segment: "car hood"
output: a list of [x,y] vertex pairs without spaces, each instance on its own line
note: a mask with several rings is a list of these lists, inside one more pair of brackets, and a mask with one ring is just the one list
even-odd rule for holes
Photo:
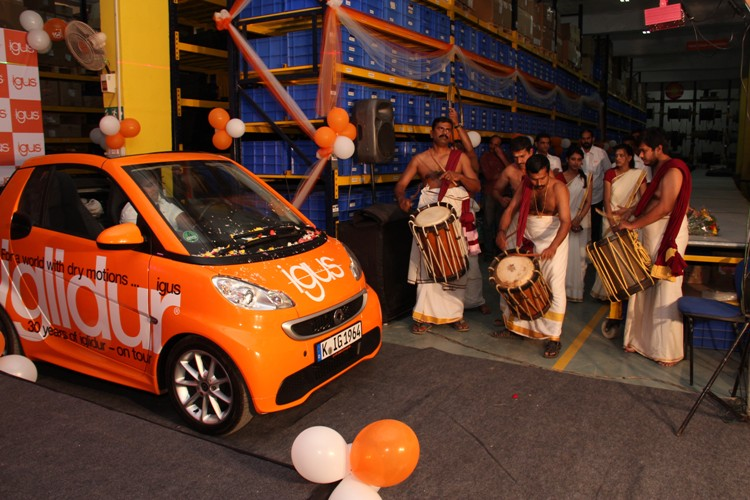
[[223,266],[210,266],[215,274],[237,278],[270,290],[283,291],[293,300],[301,316],[305,315],[350,299],[366,287],[364,277],[356,281],[351,270],[351,258],[342,244],[334,239],[330,238],[326,243],[311,250],[283,258],[260,262]]

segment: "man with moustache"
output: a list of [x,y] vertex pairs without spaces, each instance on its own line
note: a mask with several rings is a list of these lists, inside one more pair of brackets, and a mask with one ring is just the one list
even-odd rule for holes
[[[412,200],[405,195],[406,189],[413,178],[418,174],[424,185],[420,193],[418,208],[440,201],[450,203],[460,219],[464,205],[469,210],[470,198],[468,192],[479,192],[480,183],[476,173],[471,167],[468,157],[460,151],[451,147],[454,139],[454,128],[452,120],[445,117],[438,117],[433,121],[430,134],[433,142],[432,148],[415,156],[410,162],[401,176],[394,189],[399,206],[405,213],[412,209]],[[417,297],[412,316],[414,323],[411,329],[412,333],[419,335],[424,334],[437,324],[450,324],[456,331],[465,332],[470,328],[463,318],[466,275],[447,284],[437,283],[430,279],[426,270],[422,255],[414,241],[412,246],[408,276],[408,282],[417,284]]]
[[594,145],[594,135],[592,129],[585,129],[581,132],[580,139],[580,145],[584,152],[584,158],[583,169],[584,173],[592,176],[592,189],[591,212],[592,216],[591,237],[591,241],[597,241],[601,239],[602,235],[602,216],[600,215],[603,205],[604,173],[611,168],[611,163],[607,154],[603,149]]
[[683,274],[687,264],[683,258],[688,242],[687,211],[691,194],[692,180],[689,168],[682,160],[671,158],[666,151],[667,143],[664,131],[658,128],[648,128],[644,132],[640,148],[640,155],[646,165],[653,169],[653,180],[633,212],[634,219],[630,220],[630,213],[624,214],[617,229],[640,229],[644,247],[650,256],[652,264],[651,275],[656,278],[654,286],[630,296],[624,332],[624,348],[626,352],[636,352],[665,366],[673,366],[683,358],[683,325],[677,302],[682,295]]
[[[496,242],[500,250],[507,250],[509,245],[505,235],[514,214],[518,212],[518,230],[515,236],[517,248],[530,251],[539,256],[541,272],[550,288],[552,297],[549,310],[540,318],[530,321],[517,318],[505,302],[500,302],[506,329],[516,334],[535,339],[547,339],[543,356],[547,358],[554,358],[560,353],[562,325],[566,309],[566,290],[565,286],[568,255],[568,235],[571,225],[569,194],[566,184],[551,175],[549,161],[545,155],[535,154],[525,162],[526,176],[520,189],[516,191],[501,219]],[[508,336],[501,333],[495,336]]]
[[[531,141],[528,136],[519,136],[512,139],[510,145],[511,152],[514,162],[504,169],[494,185],[492,194],[496,201],[506,210],[514,194],[522,184],[522,181],[525,174],[525,166],[527,161],[534,153]],[[505,236],[510,240],[515,233],[516,223],[515,217],[506,228],[508,232]]]

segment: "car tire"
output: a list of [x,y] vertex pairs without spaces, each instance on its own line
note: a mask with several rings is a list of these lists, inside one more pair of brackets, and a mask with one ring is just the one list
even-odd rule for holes
[[13,326],[11,321],[4,310],[0,309],[0,332],[2,335],[2,345],[0,345],[0,356],[8,354],[15,354],[22,355],[23,353],[15,328]]
[[201,433],[213,435],[227,434],[237,431],[252,419],[249,394],[244,380],[236,366],[226,353],[214,344],[200,337],[190,336],[179,341],[171,351],[167,359],[167,380],[170,397],[178,412],[187,422],[189,426]]

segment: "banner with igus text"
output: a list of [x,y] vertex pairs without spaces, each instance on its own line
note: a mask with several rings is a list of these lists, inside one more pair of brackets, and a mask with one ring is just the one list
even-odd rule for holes
[[20,165],[29,158],[44,154],[44,140],[40,86],[37,52],[26,43],[26,31],[0,29],[0,185],[4,184],[16,166]]

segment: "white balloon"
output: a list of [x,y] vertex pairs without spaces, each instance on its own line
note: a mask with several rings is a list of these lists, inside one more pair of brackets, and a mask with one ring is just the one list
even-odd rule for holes
[[245,123],[241,119],[237,118],[233,118],[226,123],[225,130],[230,137],[235,138],[239,138],[246,132]]
[[469,131],[468,134],[467,134],[471,142],[473,148],[474,148],[478,147],[481,143],[481,137],[479,133],[475,131]]
[[350,138],[343,136],[339,135],[335,140],[333,147],[333,152],[336,157],[340,159],[346,159],[351,158],[354,153],[355,149],[354,142]]
[[292,463],[299,474],[309,481],[321,484],[327,484],[343,479],[347,473],[347,444],[343,437],[333,429],[323,426],[315,426],[302,431],[297,437],[293,443],[291,450]]
[[37,370],[35,364],[25,356],[11,354],[0,357],[0,371],[4,372],[9,374],[35,383],[37,379]]
[[43,29],[44,21],[40,14],[32,10],[25,10],[20,14],[19,19],[22,26],[26,31],[39,30]]
[[349,475],[344,478],[334,490],[329,497],[329,500],[379,500],[382,498],[374,487],[360,481],[354,475]]
[[102,117],[99,123],[99,127],[102,132],[107,136],[114,135],[118,133],[120,129],[120,122],[115,116],[107,115]]
[[98,144],[106,138],[100,128],[96,127],[90,131],[89,136],[90,139],[93,143]]
[[27,43],[38,52],[45,53],[50,50],[52,43],[50,38],[47,32],[42,29],[33,29],[27,33]]
[[571,146],[571,142],[570,139],[566,138],[564,138],[561,140],[561,144],[562,148],[566,149],[570,147]]

